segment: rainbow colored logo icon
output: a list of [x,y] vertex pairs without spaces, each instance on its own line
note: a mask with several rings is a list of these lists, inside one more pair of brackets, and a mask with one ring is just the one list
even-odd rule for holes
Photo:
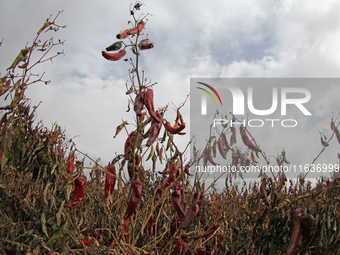
[[[200,82],[196,82],[198,83],[205,86],[210,89],[210,90],[214,92],[214,93],[217,97],[218,98],[221,105],[222,107],[222,102],[220,97],[216,90],[211,86],[205,83]],[[217,106],[216,100],[215,99],[212,93],[206,89],[199,87],[197,87],[197,88],[202,90],[206,92],[206,93],[210,95],[210,96],[213,100],[216,106]]]

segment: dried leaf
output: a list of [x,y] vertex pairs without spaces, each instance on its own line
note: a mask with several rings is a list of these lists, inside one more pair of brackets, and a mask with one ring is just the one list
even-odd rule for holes
[[113,138],[115,138],[123,128],[127,125],[128,125],[128,122],[124,121],[123,123],[118,126],[117,125],[116,132]]

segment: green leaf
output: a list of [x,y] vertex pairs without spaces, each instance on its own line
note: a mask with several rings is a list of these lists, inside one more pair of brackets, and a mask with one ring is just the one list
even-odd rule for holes
[[114,51],[119,50],[122,46],[122,41],[117,41],[119,42],[116,42],[112,44],[106,48],[106,51]]
[[58,229],[47,242],[46,245],[48,247],[50,247],[54,241],[58,239],[59,237],[63,236],[64,232],[63,234],[63,226],[59,227]]
[[150,131],[150,127],[147,132],[143,135],[143,139],[145,139],[149,137]]
[[133,87],[131,85],[130,89],[126,92],[126,95],[128,95],[132,93],[133,91]]

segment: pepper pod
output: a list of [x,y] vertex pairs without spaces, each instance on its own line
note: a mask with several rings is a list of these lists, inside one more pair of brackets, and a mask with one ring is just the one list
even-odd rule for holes
[[160,121],[161,122],[159,122],[153,118],[152,117],[151,123],[151,127],[148,142],[147,140],[146,146],[151,146],[156,139],[158,138],[162,125],[162,115],[160,113],[156,112],[156,115]]
[[142,186],[143,188],[142,182],[138,181],[134,181],[132,184],[132,191],[131,198],[130,200],[124,216],[124,220],[126,220],[131,217],[131,216],[135,211],[137,207],[140,200],[142,191]]
[[150,115],[154,120],[158,122],[162,122],[162,119],[159,118],[159,116],[157,116],[155,111],[154,108],[153,95],[153,91],[152,89],[148,89],[145,93],[144,96],[144,104],[146,107]]
[[111,193],[112,195],[114,187],[115,186],[116,178],[116,170],[114,166],[108,166],[107,171],[108,171],[113,174],[113,176],[107,173],[106,172],[105,187],[105,195],[106,199]]
[[83,176],[82,177],[75,179],[75,189],[70,201],[64,204],[64,207],[73,207],[79,204],[83,199],[85,195],[85,190],[86,178],[87,177]]

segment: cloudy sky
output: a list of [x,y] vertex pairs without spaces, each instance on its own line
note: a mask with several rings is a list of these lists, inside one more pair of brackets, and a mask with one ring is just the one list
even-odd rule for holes
[[[145,77],[159,84],[154,87],[155,104],[156,108],[171,104],[178,106],[190,92],[190,78],[199,77],[223,78],[238,77],[301,77],[324,78],[339,77],[340,63],[340,2],[335,0],[321,1],[300,0],[272,1],[253,1],[245,0],[213,1],[181,0],[165,1],[145,0],[141,13],[150,13],[142,38],[149,38],[156,47],[142,53],[140,68],[145,71]],[[132,66],[127,62],[110,62],[101,57],[101,51],[115,41],[116,34],[132,26],[127,23],[131,18],[129,11],[130,5],[128,1],[81,0],[67,1],[18,0],[20,1],[1,1],[0,18],[0,39],[4,37],[0,51],[0,70],[2,76],[19,52],[27,43],[31,43],[38,30],[50,15],[55,16],[59,11],[63,10],[57,20],[57,24],[68,26],[56,33],[46,33],[43,37],[66,40],[62,48],[66,56],[60,56],[51,63],[46,63],[38,70],[46,72],[43,78],[51,80],[50,85],[38,84],[32,85],[27,91],[27,95],[35,105],[42,101],[38,109],[37,120],[42,120],[45,126],[50,127],[55,122],[67,130],[69,137],[75,137],[78,149],[96,158],[100,158],[105,166],[114,156],[116,152],[121,153],[126,136],[122,133],[113,139],[116,127],[125,119],[133,124],[134,112],[126,113],[128,96],[125,95],[125,84],[128,80],[128,70]],[[322,98],[320,109],[322,115],[326,115],[325,132],[333,112],[337,113],[337,107],[328,101],[340,91],[335,89],[332,93]],[[319,136],[317,129],[322,127],[317,126],[309,133],[304,134],[307,139],[315,139],[315,146],[319,146]],[[189,102],[182,111],[185,121],[189,122]],[[175,117],[175,112],[170,108],[165,117],[172,121]],[[183,148],[189,139],[182,137],[178,141]],[[333,141],[336,150],[338,144]],[[134,56],[129,51],[127,56]],[[129,131],[134,130],[131,124]]]

